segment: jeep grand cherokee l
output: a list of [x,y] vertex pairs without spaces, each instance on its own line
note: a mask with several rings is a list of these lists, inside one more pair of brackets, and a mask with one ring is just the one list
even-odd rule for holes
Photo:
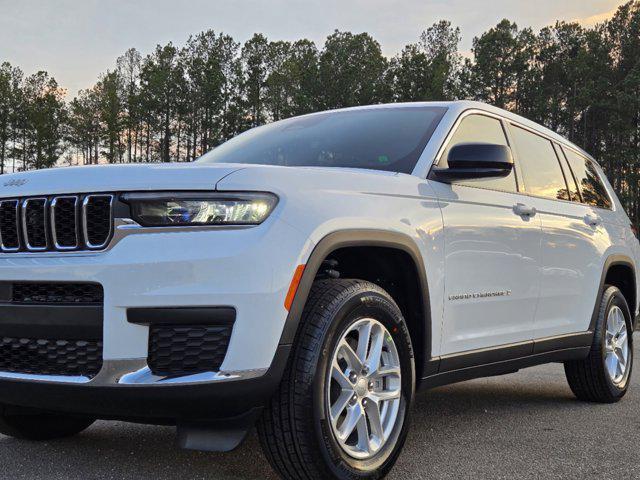
[[127,165],[53,169],[5,176],[0,194],[0,432],[24,439],[45,440],[79,433],[98,418],[177,425],[179,444],[185,448],[225,451],[236,447],[256,422],[265,455],[284,479],[381,478],[392,468],[405,440],[414,390],[508,372],[547,362],[563,362],[570,388],[580,400],[609,403],[619,401],[628,388],[633,359],[632,336],[638,311],[637,267],[640,248],[627,216],[595,160],[559,135],[518,116],[480,103],[456,102],[374,106],[319,113],[281,121],[245,132],[205,155],[193,164]]

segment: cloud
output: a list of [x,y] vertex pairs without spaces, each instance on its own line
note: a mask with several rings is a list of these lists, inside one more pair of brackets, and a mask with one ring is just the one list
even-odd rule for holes
[[610,10],[605,12],[590,16],[586,17],[580,18],[575,19],[575,21],[583,26],[588,27],[592,27],[609,19],[615,14],[619,7],[618,5]]

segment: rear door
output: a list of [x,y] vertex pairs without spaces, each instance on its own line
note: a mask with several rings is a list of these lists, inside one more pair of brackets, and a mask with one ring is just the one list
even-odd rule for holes
[[[530,341],[534,334],[534,316],[539,290],[540,244],[541,229],[539,217],[522,214],[517,205],[527,203],[518,193],[518,174],[517,169],[507,178],[472,180],[450,184],[432,182],[442,209],[445,238],[445,293],[441,351],[442,355]],[[509,145],[502,119],[483,113],[469,113],[460,118],[440,156],[438,166],[445,166],[449,149],[458,143],[479,142]]]
[[590,321],[601,273],[603,249],[608,245],[607,232],[602,223],[602,219],[591,205],[581,203],[581,193],[576,184],[574,175],[568,167],[561,148],[550,139],[526,128],[511,124],[509,128],[523,174],[522,186],[529,197],[529,202],[537,209],[542,228],[542,239],[540,297],[535,316],[535,338],[538,339],[586,331]]

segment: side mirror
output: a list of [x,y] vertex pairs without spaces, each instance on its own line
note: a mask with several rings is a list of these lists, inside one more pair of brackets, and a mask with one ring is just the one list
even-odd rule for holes
[[510,147],[502,145],[479,143],[461,143],[451,148],[447,157],[448,168],[434,168],[433,173],[438,180],[447,181],[466,179],[473,179],[497,177],[507,177],[513,169],[513,157]]

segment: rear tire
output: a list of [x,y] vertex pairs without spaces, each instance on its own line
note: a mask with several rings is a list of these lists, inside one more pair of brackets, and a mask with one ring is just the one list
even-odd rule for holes
[[583,401],[603,403],[614,403],[619,401],[627,392],[633,364],[633,334],[631,316],[626,300],[618,288],[613,286],[606,286],[602,297],[594,334],[592,347],[587,359],[565,363],[565,372],[571,390],[578,399]]
[[[282,478],[294,480],[361,479],[376,479],[384,477],[395,463],[404,443],[408,428],[409,412],[415,388],[415,369],[410,336],[401,312],[389,294],[377,285],[361,280],[330,279],[318,281],[313,285],[304,311],[288,365],[278,391],[270,402],[258,424],[258,432],[262,447],[269,462]],[[359,423],[345,439],[339,430],[346,433],[349,414]],[[383,344],[381,355],[374,355],[373,345]],[[361,353],[360,342],[366,345],[362,357],[366,361],[357,363]],[[361,370],[352,369],[345,359],[351,359]],[[350,353],[344,342],[354,345]]]
[[24,412],[19,411],[13,412],[12,409],[0,407],[0,433],[14,438],[35,441],[43,441],[50,440],[72,436],[82,432],[96,421],[92,418],[78,417],[60,414],[40,412]]

